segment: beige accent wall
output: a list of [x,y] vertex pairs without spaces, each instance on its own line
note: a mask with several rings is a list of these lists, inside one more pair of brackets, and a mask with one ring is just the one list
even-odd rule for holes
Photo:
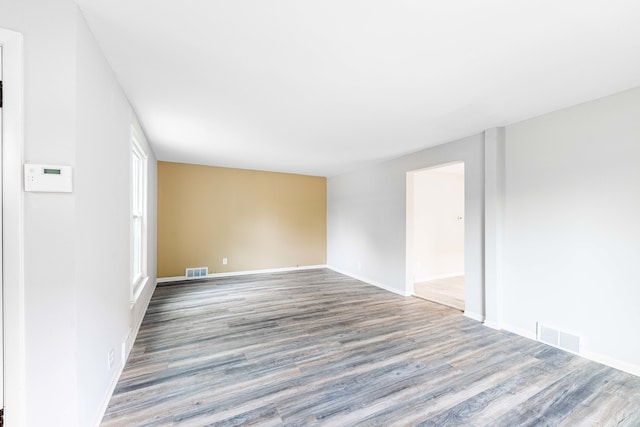
[[[209,273],[231,272],[326,264],[326,178],[300,175],[163,162],[158,162],[158,277],[184,276],[186,267],[209,267]],[[221,260],[228,257],[228,264],[224,266]]]

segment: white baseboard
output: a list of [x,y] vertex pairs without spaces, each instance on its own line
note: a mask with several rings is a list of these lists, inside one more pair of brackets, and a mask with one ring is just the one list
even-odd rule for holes
[[498,322],[490,320],[485,319],[483,322],[484,326],[497,330],[502,330],[503,328],[500,322]]
[[473,320],[480,322],[484,322],[484,315],[483,315],[465,310],[463,315]]
[[626,362],[620,361],[610,357],[589,351],[583,350],[579,355],[591,360],[611,367],[625,372],[636,376],[640,377],[640,366]]
[[[199,279],[203,279],[223,277],[227,277],[247,275],[256,274],[273,273],[306,270],[327,268],[327,265],[312,265],[308,266],[290,267],[268,269],[254,270],[208,274],[207,276],[195,278],[195,280]],[[192,280],[187,278],[186,276],[177,276],[173,277],[157,278],[157,283],[165,283],[181,281]]]
[[99,409],[97,419],[94,420],[93,426],[99,427],[106,412],[109,403],[115,389],[117,385],[119,379],[123,371],[124,367],[123,363],[119,360],[116,371],[116,374],[112,377],[111,382],[108,387],[107,392]]
[[134,342],[138,334],[146,312],[156,287],[157,287],[158,282],[157,278],[153,284],[153,289],[148,292],[149,297],[144,304],[144,308],[139,312],[143,313],[136,322],[132,329],[130,329],[128,334],[125,340],[125,351],[123,357],[125,363],[131,351]]
[[416,278],[415,281],[417,283],[431,281],[435,280],[446,279],[454,277],[464,276],[466,274],[463,272],[456,272],[458,273],[454,273],[436,276],[426,278],[422,278],[420,279]]
[[355,279],[363,282],[380,288],[393,293],[403,296],[411,296],[411,293],[407,293],[379,282],[372,280],[356,274],[351,273],[341,269],[329,265],[326,267],[338,273],[351,277]]
[[[640,366],[638,365],[618,360],[608,356],[582,349],[579,353],[574,353],[562,348],[554,347],[590,360],[625,372],[640,377]],[[536,331],[531,331],[508,324],[502,324],[502,329],[535,341],[542,342],[537,340]]]
[[508,331],[520,336],[537,341],[537,338],[535,330],[531,331],[518,327],[509,324],[501,323],[501,329]]
[[[99,427],[106,411],[111,398],[123,371],[126,361],[127,360],[142,323],[144,316],[143,314],[132,329],[130,329],[124,341],[126,347],[123,349],[123,356],[117,361],[116,372],[112,379],[98,412],[98,416],[93,425]],[[146,313],[149,303],[157,285],[157,279],[154,283],[154,289],[149,292],[150,296],[145,303],[145,306],[141,313]]]
[[94,420],[93,426],[99,427],[106,412],[108,405],[116,387],[124,368],[124,364],[121,357],[117,362],[115,373],[112,377],[109,386],[105,395],[102,403],[97,413],[97,419]]

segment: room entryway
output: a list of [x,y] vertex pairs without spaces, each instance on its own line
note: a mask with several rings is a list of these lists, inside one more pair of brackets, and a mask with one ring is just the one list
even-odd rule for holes
[[414,295],[427,300],[461,310],[465,309],[464,300],[464,275],[449,277],[414,283]]
[[407,214],[412,216],[411,226],[407,232],[413,234],[407,242],[411,242],[413,259],[407,261],[413,263],[413,295],[434,302],[464,311],[464,242],[465,238],[464,225],[464,163],[460,162],[429,169],[411,172],[412,185],[407,187],[413,191],[406,196],[412,198],[411,209]]

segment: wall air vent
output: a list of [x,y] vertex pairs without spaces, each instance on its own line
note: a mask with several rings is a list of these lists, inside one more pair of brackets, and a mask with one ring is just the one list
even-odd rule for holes
[[559,347],[559,334],[557,330],[538,324],[538,340],[546,344],[551,345],[555,347]]
[[188,268],[186,269],[186,273],[185,275],[187,279],[194,279],[203,278],[207,277],[208,273],[208,267],[198,267],[196,268]]
[[581,349],[581,337],[562,331],[548,327],[538,323],[537,326],[537,340],[549,345],[574,353],[579,354]]

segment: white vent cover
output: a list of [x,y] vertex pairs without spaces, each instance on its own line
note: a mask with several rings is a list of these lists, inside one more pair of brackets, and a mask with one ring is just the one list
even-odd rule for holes
[[198,267],[196,268],[188,268],[186,269],[186,273],[185,275],[187,279],[191,279],[202,278],[206,277],[208,274],[208,267]]
[[580,337],[565,332],[559,331],[559,348],[567,350],[574,353],[580,353]]
[[580,337],[569,333],[551,328],[538,323],[537,326],[537,339],[542,342],[561,349],[578,354],[580,353]]
[[557,347],[559,346],[559,333],[557,330],[538,324],[538,340],[544,343]]

